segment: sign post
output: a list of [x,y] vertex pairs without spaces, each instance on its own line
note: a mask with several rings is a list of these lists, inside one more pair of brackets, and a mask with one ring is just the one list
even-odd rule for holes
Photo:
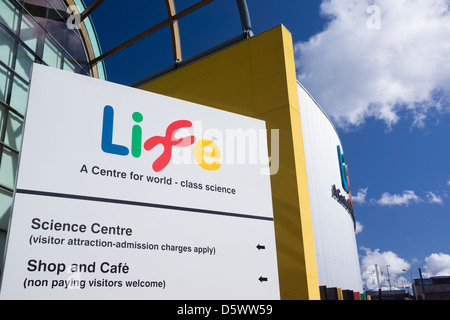
[[279,289],[272,206],[265,125],[262,121],[143,91],[34,64],[16,188],[0,295],[6,299],[279,299]]

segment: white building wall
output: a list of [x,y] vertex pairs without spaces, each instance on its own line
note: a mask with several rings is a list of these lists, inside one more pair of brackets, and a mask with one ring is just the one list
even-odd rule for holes
[[[353,220],[348,212],[337,200],[332,197],[332,185],[341,190],[341,194],[346,194],[342,186],[338,159],[337,146],[340,145],[343,150],[340,140],[334,127],[327,116],[305,89],[298,83],[298,90],[306,163],[315,247],[318,270],[319,284],[329,287],[335,287],[362,292],[362,282]],[[351,182],[351,163],[349,168],[350,184]]]

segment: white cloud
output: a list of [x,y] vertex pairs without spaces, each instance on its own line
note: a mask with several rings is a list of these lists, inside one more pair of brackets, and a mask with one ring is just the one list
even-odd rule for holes
[[450,276],[450,255],[442,253],[436,254],[438,253],[433,253],[425,259],[426,264],[425,265],[425,270],[424,274],[426,277],[439,276]]
[[[358,126],[364,123],[366,117],[373,117],[383,120],[390,127],[400,119],[400,111],[408,110],[413,120],[412,126],[423,127],[428,116],[435,111],[449,111],[450,91],[450,64],[448,60],[450,53],[450,13],[448,0],[322,0],[321,11],[330,20],[324,31],[312,37],[307,42],[295,44],[296,60],[299,78],[302,83],[340,127]],[[369,6],[379,8],[379,18],[374,11],[368,11]]]
[[362,277],[364,284],[370,289],[378,289],[378,282],[376,277],[375,264],[378,266],[380,285],[383,289],[389,289],[390,285],[392,289],[399,287],[408,285],[408,280],[400,275],[410,268],[410,264],[402,258],[398,257],[398,255],[391,251],[380,252],[379,249],[372,250],[368,248],[362,248],[365,252],[365,256],[362,257],[361,262],[361,270],[363,270]]
[[447,182],[447,185],[450,186],[450,178]]
[[435,195],[433,192],[429,191],[426,195],[427,198],[429,203],[435,203],[443,205],[443,201],[442,197]]
[[356,225],[355,234],[357,234],[361,233],[364,228],[364,227],[360,222],[356,221]]
[[384,206],[393,206],[397,205],[402,206],[407,206],[411,203],[417,203],[422,201],[422,199],[413,192],[415,191],[408,190],[404,190],[402,195],[397,194],[383,193],[380,199],[375,201],[378,204]]
[[366,198],[368,187],[367,187],[363,189],[362,188],[358,190],[358,191],[355,197],[354,195],[352,198],[353,203],[354,202],[356,202],[360,204],[364,204],[366,202]]

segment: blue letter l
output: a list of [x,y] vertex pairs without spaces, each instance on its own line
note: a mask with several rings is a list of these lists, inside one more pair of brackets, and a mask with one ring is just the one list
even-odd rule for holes
[[129,154],[129,150],[126,146],[118,145],[112,143],[113,135],[114,110],[110,105],[108,105],[104,107],[103,119],[102,138],[101,147],[104,152],[123,156],[127,156]]

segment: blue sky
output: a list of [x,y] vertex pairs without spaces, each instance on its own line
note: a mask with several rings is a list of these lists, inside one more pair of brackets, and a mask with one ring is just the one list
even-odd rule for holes
[[[363,280],[369,287],[373,287],[373,264],[378,264],[385,277],[388,264],[391,285],[401,287],[411,280],[409,269],[416,279],[420,267],[425,276],[450,275],[450,151],[447,144],[450,133],[450,25],[449,0],[307,0],[248,0],[254,33],[257,34],[282,23],[293,35],[298,78],[332,119],[340,135],[348,165],[358,228],[357,236]],[[104,52],[161,21],[166,15],[164,1],[137,1],[125,8],[122,1],[105,2],[92,15],[97,32]],[[186,58],[240,34],[240,22],[235,0],[217,0],[180,21],[183,56]],[[106,60],[108,80],[116,83],[129,84],[173,64],[169,29],[165,28]],[[198,1],[176,0],[178,12]],[[121,21],[134,21],[128,25]]]

